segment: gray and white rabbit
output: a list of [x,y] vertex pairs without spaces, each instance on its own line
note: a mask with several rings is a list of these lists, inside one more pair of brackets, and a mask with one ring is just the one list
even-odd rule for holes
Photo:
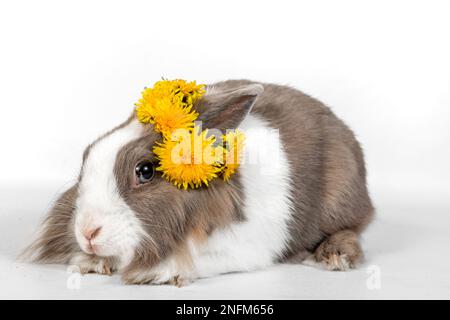
[[81,170],[76,184],[61,195],[45,218],[38,238],[27,250],[34,262],[75,264],[84,272],[110,273],[118,271],[126,284],[169,283],[180,285],[193,280],[229,272],[247,271],[264,268],[280,262],[298,262],[312,258],[332,270],[344,270],[355,267],[364,258],[359,243],[359,234],[371,220],[374,212],[366,185],[366,174],[362,151],[351,130],[322,103],[290,87],[240,80],[230,80],[206,86],[206,94],[194,105],[204,128],[227,129],[237,128],[246,134],[245,155],[241,165],[228,182],[218,179],[213,180],[208,187],[183,190],[166,181],[154,167],[158,165],[152,152],[154,144],[162,140],[160,134],[154,131],[151,124],[140,124],[134,113],[122,124],[100,137],[87,147],[83,155]]

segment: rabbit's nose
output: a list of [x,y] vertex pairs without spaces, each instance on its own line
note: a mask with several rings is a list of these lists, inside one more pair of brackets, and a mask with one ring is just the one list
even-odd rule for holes
[[96,237],[100,232],[102,227],[101,226],[96,228],[91,229],[87,229],[87,230],[83,232],[84,237],[89,241],[90,241]]

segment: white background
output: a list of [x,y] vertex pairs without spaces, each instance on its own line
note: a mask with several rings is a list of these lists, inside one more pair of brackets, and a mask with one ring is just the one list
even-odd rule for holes
[[[0,134],[1,147],[0,170],[0,275],[0,297],[117,297],[138,292],[134,297],[223,297],[236,296],[229,284],[250,282],[240,294],[244,297],[331,298],[450,297],[450,280],[448,274],[448,256],[450,213],[450,18],[450,1],[113,1],[0,1]],[[67,275],[63,267],[39,267],[13,263],[13,258],[19,248],[25,244],[56,193],[68,185],[78,174],[83,148],[97,136],[125,119],[129,114],[143,87],[151,85],[162,77],[192,79],[205,83],[232,78],[241,78],[292,85],[326,103],[353,128],[365,150],[371,193],[378,210],[378,219],[363,237],[368,257],[366,265],[359,270],[344,274],[329,273],[300,266],[284,266],[248,275],[229,275],[202,281],[188,289],[121,287],[118,278],[113,278],[114,288],[106,292],[100,284],[110,283],[97,276],[83,278],[91,290],[73,292],[64,288]],[[370,264],[380,266],[383,275],[383,288],[377,292],[365,287],[366,269]]]

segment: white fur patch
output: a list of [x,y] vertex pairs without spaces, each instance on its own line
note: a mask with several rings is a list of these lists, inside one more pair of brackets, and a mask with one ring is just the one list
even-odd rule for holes
[[125,126],[111,133],[93,145],[84,164],[82,176],[79,186],[79,196],[76,203],[75,235],[81,248],[87,252],[88,241],[83,237],[83,230],[101,227],[101,231],[91,242],[99,248],[97,253],[102,256],[117,256],[120,260],[120,265],[124,266],[130,262],[134,254],[134,250],[143,231],[138,219],[121,197],[118,191],[114,171],[114,167],[117,154],[121,148],[130,142],[140,137],[143,128],[138,121],[134,120]]
[[242,123],[238,129],[246,133],[245,152],[245,158],[239,169],[243,185],[245,204],[244,209],[245,221],[235,223],[224,229],[217,230],[210,235],[205,245],[198,247],[191,245],[191,249],[195,268],[195,277],[206,277],[221,273],[257,269],[273,264],[279,258],[286,246],[289,234],[288,229],[288,222],[291,216],[291,198],[290,167],[287,156],[282,146],[278,131],[273,129],[263,120],[253,115],[249,115]]

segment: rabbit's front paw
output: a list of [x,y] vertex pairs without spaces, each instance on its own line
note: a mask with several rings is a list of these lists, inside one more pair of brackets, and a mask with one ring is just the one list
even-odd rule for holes
[[96,273],[106,275],[112,275],[112,273],[116,271],[113,260],[111,258],[99,257],[94,255],[90,255],[83,253],[76,253],[70,261],[70,265],[74,265],[80,268],[80,274],[92,273]]
[[135,272],[127,273],[122,276],[122,280],[123,280],[125,284],[136,284],[140,285],[145,284],[161,285],[165,284],[172,285],[179,287],[181,287],[191,282],[190,279],[183,278],[179,275],[171,275],[159,274],[148,272],[143,271],[139,272]]
[[131,268],[125,271],[122,275],[122,279],[125,284],[151,284],[158,285],[165,284],[174,285],[180,287],[185,285],[191,282],[191,278],[187,276],[185,272],[181,272],[176,263],[171,259],[166,260],[153,267],[149,268],[143,266],[139,266]]

